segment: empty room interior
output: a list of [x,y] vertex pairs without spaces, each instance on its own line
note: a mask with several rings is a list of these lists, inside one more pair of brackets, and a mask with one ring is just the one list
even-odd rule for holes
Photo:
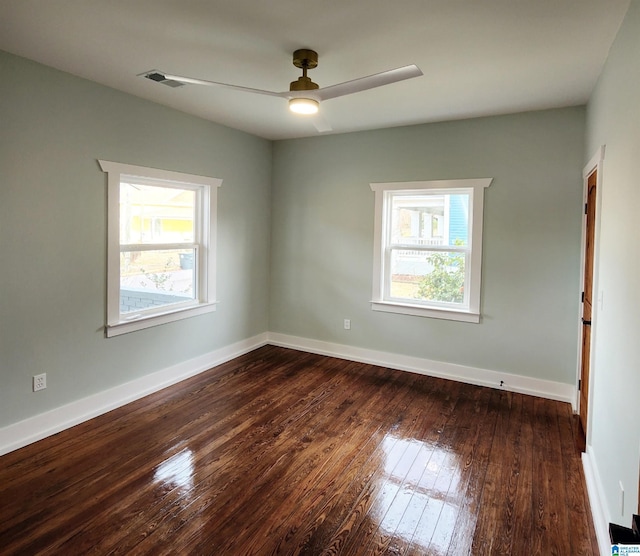
[[640,0],[321,2],[184,1],[4,0],[0,4],[0,548],[1,554],[610,554],[613,541],[640,544],[640,382],[640,255],[631,244],[640,234]]

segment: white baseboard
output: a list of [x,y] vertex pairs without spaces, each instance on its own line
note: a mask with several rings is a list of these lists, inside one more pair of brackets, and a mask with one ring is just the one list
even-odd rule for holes
[[605,499],[598,469],[593,454],[591,447],[587,444],[586,452],[582,454],[582,461],[585,477],[588,496],[598,543],[601,556],[611,555],[611,545],[608,528],[610,521],[610,517],[604,503]]
[[126,383],[81,399],[16,423],[0,428],[0,456],[7,453],[52,435],[102,414],[205,371],[266,344],[267,340],[267,333],[258,335],[147,375]]
[[264,333],[144,376],[132,381],[78,400],[0,429],[0,456],[52,435],[183,380],[267,344],[356,361],[478,385],[499,388],[506,390],[575,404],[576,394],[574,386],[550,381],[391,353],[360,348],[276,333]]
[[382,366],[482,386],[490,387],[570,403],[575,411],[576,395],[575,386],[562,383],[466,366],[436,361],[393,353],[372,350],[276,333],[268,333],[268,344],[295,349],[303,351]]

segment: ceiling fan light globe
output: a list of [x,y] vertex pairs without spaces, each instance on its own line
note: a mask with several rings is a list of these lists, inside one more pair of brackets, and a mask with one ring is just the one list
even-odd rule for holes
[[303,98],[294,98],[289,100],[289,107],[291,111],[297,114],[309,115],[316,114],[319,109],[319,102],[313,99]]

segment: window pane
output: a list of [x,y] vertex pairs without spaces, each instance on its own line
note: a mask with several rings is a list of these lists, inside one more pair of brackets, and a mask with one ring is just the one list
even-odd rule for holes
[[398,299],[429,301],[444,303],[464,304],[465,268],[466,254],[458,252],[415,251],[394,249],[391,254],[391,266],[390,297]]
[[133,183],[129,183],[123,181],[120,185],[120,244],[189,243],[194,243],[194,219],[196,196],[196,192],[189,189],[162,187]]
[[195,260],[196,254],[195,249],[183,249],[179,250],[161,250],[122,252],[120,256],[120,313],[130,313],[192,300],[196,299],[194,292]]
[[453,194],[445,193],[441,194],[393,195],[391,206],[391,244],[428,245],[468,245],[469,229],[469,211],[470,193],[462,192],[457,192]]

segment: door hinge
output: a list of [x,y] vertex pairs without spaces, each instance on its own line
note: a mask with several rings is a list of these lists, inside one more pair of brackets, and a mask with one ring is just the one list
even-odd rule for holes
[[578,387],[578,391],[581,391],[581,380],[579,380]]
[[585,203],[584,214],[587,215],[588,213],[588,205],[589,204]]
[[584,290],[581,294],[581,302],[584,303],[585,299],[585,294]]

